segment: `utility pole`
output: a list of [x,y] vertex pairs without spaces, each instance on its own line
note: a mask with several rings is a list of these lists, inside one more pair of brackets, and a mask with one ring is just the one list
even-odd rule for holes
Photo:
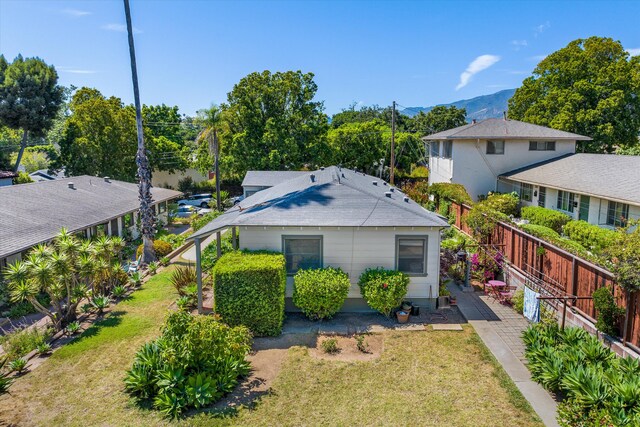
[[391,144],[390,167],[390,181],[391,185],[394,185],[395,161],[395,115],[396,103],[397,102],[393,101],[392,106],[392,125]]

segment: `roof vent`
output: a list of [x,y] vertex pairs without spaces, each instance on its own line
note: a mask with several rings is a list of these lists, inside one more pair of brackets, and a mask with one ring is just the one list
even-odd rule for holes
[[345,177],[344,173],[341,173],[342,178],[346,178]]
[[403,198],[404,202],[408,203],[409,201],[409,197],[406,196]]
[[104,180],[106,183],[110,183],[111,181],[110,182],[110,177],[106,176],[105,175]]
[[324,171],[325,169],[325,167],[323,166],[319,168],[321,169],[319,170]]
[[389,191],[392,192],[396,191],[395,190],[395,188],[394,187],[390,187]]
[[310,174],[310,178],[311,182],[315,182],[315,176],[314,174]]
[[389,198],[391,198],[392,194],[390,191],[386,191],[388,192],[385,192],[385,196]]
[[383,181],[383,185],[386,186],[387,184],[387,182],[385,181]]
[[476,119],[472,119],[472,124],[476,124],[477,122],[477,120]]
[[75,190],[75,186],[73,182],[69,182],[68,184],[68,188],[71,189]]
[[372,184],[375,186],[379,185],[378,184],[378,182],[376,181],[372,181]]
[[507,120],[507,111],[503,111],[503,119],[506,120]]

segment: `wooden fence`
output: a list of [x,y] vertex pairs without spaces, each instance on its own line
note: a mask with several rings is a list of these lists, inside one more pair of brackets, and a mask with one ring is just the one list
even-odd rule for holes
[[[613,274],[607,270],[527,233],[507,223],[498,222],[490,238],[490,243],[499,248],[511,265],[526,276],[532,276],[544,281],[556,294],[582,297],[591,296],[596,289],[606,286],[613,290],[621,307],[629,307],[627,319],[625,340],[636,347],[640,347],[640,293],[635,293],[628,302],[626,295],[615,283]],[[455,227],[469,235],[471,231],[462,218],[471,210],[469,206],[452,203],[451,208],[455,214]],[[594,322],[596,315],[592,300],[578,299],[573,306],[581,315]]]

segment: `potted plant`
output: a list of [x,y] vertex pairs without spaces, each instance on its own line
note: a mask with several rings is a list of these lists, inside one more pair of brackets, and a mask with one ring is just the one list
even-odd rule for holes
[[442,286],[439,289],[439,294],[437,302],[437,307],[440,308],[444,308],[449,307],[450,303],[450,293],[449,291],[446,287]]
[[396,316],[399,323],[403,324],[408,322],[410,313],[407,311],[402,310],[398,310],[396,313]]
[[402,311],[405,311],[410,313],[412,309],[412,302],[408,301],[403,301],[401,307]]

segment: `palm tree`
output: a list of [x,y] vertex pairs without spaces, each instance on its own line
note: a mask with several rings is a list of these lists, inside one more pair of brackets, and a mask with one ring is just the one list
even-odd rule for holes
[[152,207],[153,203],[151,192],[151,171],[149,161],[145,149],[139,92],[135,52],[129,0],[124,0],[129,49],[131,62],[132,78],[134,93],[134,100],[136,112],[137,133],[138,147],[136,156],[137,172],[139,180],[139,192],[141,223],[141,232],[143,240],[143,246],[142,263],[147,264],[157,259],[153,247],[153,239],[155,232],[155,213]]
[[221,211],[220,188],[219,154],[220,149],[219,145],[218,134],[222,125],[222,111],[220,107],[216,105],[212,105],[210,108],[201,110],[198,113],[198,121],[201,126],[203,126],[203,130],[198,135],[196,139],[197,143],[206,142],[208,143],[209,151],[210,156],[214,157],[214,165],[216,184],[216,206],[218,211]]

